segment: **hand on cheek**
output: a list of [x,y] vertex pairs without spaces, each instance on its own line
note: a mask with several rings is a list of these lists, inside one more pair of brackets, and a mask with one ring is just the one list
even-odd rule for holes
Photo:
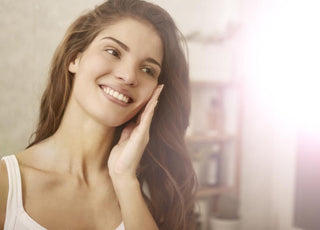
[[[135,179],[136,175],[136,171],[145,148],[149,140],[149,131],[151,123],[155,108],[157,104],[159,96],[163,88],[163,85],[158,85],[154,91],[150,99],[147,103],[143,111],[139,116],[136,123],[132,122],[127,125],[123,130],[119,142],[114,147],[111,151],[108,162],[109,174],[113,180],[126,179]],[[118,181],[112,181],[115,183]]]

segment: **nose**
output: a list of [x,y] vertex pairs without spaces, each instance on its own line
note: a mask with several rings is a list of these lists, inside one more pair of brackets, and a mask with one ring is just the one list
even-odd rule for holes
[[121,64],[120,62],[115,72],[115,74],[116,78],[122,81],[126,84],[131,86],[135,86],[138,84],[138,80],[135,66],[134,64],[129,62],[130,61],[124,62],[124,60]]

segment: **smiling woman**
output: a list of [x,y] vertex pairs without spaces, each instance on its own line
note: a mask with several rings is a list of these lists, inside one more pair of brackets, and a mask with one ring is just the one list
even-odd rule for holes
[[[156,31],[148,23],[128,18],[124,18],[107,27],[99,33],[84,52],[78,54],[76,58],[69,64],[69,71],[74,74],[73,91],[68,103],[70,107],[80,105],[82,111],[84,110],[99,123],[101,123],[108,127],[116,127],[128,121],[139,112],[150,98],[154,90],[158,83],[158,78],[161,70],[159,65],[153,64],[162,62],[163,56],[162,42]],[[82,113],[73,109],[72,111],[76,114]],[[152,63],[148,60],[154,60]],[[108,111],[114,111],[112,114]]]
[[168,13],[156,5],[139,0],[109,0],[87,13],[79,17],[69,28],[53,57],[48,85],[42,97],[39,122],[33,140],[25,150],[17,154],[4,157],[0,164],[0,227],[7,230],[42,229],[149,229],[194,229],[194,205],[196,178],[183,140],[188,121],[190,105],[188,70],[185,56],[181,45],[182,37]]

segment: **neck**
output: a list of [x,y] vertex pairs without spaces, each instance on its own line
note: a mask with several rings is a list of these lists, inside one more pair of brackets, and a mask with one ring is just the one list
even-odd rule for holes
[[99,174],[108,172],[107,164],[110,151],[115,132],[115,127],[107,127],[96,121],[83,112],[73,108],[71,109],[73,103],[69,103],[64,115],[63,119],[56,133],[48,139],[48,143],[50,146],[51,152],[49,160],[55,162],[57,167],[62,171],[64,171],[74,175],[85,181],[92,180],[89,178]]

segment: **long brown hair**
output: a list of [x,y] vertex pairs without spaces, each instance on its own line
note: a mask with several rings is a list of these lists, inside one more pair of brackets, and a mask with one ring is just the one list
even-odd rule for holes
[[151,199],[144,194],[150,210],[158,225],[161,230],[187,230],[195,229],[194,202],[195,202],[196,178],[186,146],[184,136],[188,124],[190,109],[190,98],[188,65],[182,45],[185,44],[182,36],[169,14],[159,6],[140,0],[109,0],[98,6],[93,10],[81,16],[70,26],[55,53],[52,62],[49,81],[41,101],[40,114],[38,126],[34,134],[34,140],[30,143],[29,147],[47,138],[55,133],[60,124],[71,93],[73,81],[72,75],[68,70],[69,63],[74,60],[77,54],[84,51],[98,34],[107,26],[123,18],[129,17],[148,22],[155,28],[162,40],[164,54],[161,73],[159,79],[159,84],[165,85],[155,112],[150,131],[150,139],[142,158],[137,173],[141,186],[144,182],[148,183]]

